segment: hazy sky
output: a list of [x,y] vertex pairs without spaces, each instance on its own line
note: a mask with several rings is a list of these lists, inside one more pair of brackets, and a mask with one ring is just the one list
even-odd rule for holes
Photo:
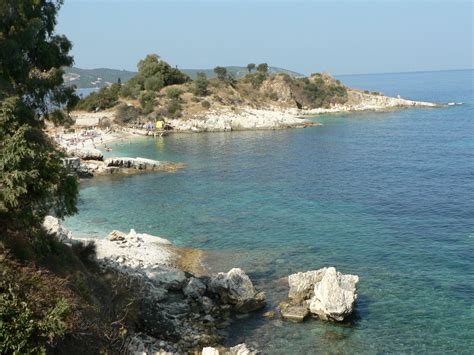
[[72,41],[76,66],[84,68],[106,67],[120,69],[135,70],[137,61],[149,53],[157,53],[171,64],[184,68],[212,68],[218,65],[245,65],[250,62],[258,63],[262,62],[307,74],[318,71],[328,71],[335,74],[393,72],[473,68],[473,5],[472,1],[383,0],[366,2],[356,1],[235,1],[222,0],[218,1],[84,0],[66,0],[59,17],[58,32],[66,34]]

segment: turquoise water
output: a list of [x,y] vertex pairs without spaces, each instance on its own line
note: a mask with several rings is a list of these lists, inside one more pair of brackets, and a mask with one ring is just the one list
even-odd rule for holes
[[73,230],[102,237],[112,229],[135,229],[169,238],[174,244],[197,247],[210,251],[212,256],[207,262],[212,270],[227,270],[235,265],[244,268],[259,287],[268,293],[271,307],[285,297],[284,275],[334,264],[341,272],[358,274],[361,278],[356,315],[350,324],[339,325],[313,320],[297,324],[265,319],[259,314],[234,322],[228,343],[247,342],[270,354],[355,353],[474,353],[474,161],[473,71],[423,73],[346,76],[340,78],[345,84],[414,99],[439,102],[462,101],[465,105],[439,109],[417,109],[380,113],[364,113],[315,117],[325,125],[312,128],[274,131],[171,135],[162,139],[142,139],[131,142],[118,142],[113,147],[113,155],[139,156],[186,163],[186,168],[176,173],[150,174],[89,180],[83,184],[80,196],[80,213],[65,222]]

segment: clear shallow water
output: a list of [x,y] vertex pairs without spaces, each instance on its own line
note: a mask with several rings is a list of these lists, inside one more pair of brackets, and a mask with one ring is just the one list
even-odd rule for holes
[[229,342],[247,341],[267,353],[308,353],[459,352],[470,353],[474,351],[474,159],[473,70],[406,74],[392,74],[340,77],[346,84],[415,99],[439,102],[462,101],[466,105],[440,109],[418,109],[379,113],[365,113],[316,117],[324,126],[278,131],[172,135],[163,139],[146,139],[115,144],[113,154],[161,159],[187,163],[186,168],[174,174],[150,174],[92,180],[83,184],[80,197],[80,213],[65,222],[71,229],[102,237],[112,229],[134,229],[166,237],[178,245],[193,246],[211,251],[213,256],[208,262],[213,270],[226,270],[235,266],[243,267],[262,290],[268,291],[271,307],[286,296],[283,278],[290,273],[333,265],[342,272],[359,274],[361,278],[356,316],[351,326],[330,324],[314,320],[299,324],[263,319],[259,314],[234,323]]

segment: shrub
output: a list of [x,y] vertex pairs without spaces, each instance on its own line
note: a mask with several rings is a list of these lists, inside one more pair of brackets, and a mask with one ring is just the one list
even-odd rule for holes
[[121,89],[118,84],[114,84],[110,87],[106,87],[102,88],[99,92],[92,93],[88,96],[82,99],[77,103],[76,108],[80,110],[91,111],[102,110],[110,108],[116,105],[119,97],[119,93]]
[[201,106],[206,109],[209,109],[211,106],[210,102],[206,100],[205,100],[201,102]]
[[370,94],[370,91],[368,90],[364,90],[365,95],[366,94]]
[[154,109],[156,97],[156,93],[149,91],[145,91],[140,94],[138,100],[139,98],[140,105],[142,109],[142,112],[145,114],[151,113]]
[[157,75],[146,79],[145,78],[144,85],[145,90],[154,91],[160,91],[164,86],[164,81],[161,75]]
[[168,116],[171,118],[178,118],[181,114],[182,107],[179,101],[175,100],[173,100],[168,103],[167,108]]
[[263,73],[261,72],[257,72],[253,74],[249,74],[246,76],[246,80],[251,83],[254,88],[256,88],[260,87],[263,82],[266,78],[266,75]]
[[206,96],[208,93],[208,87],[209,83],[207,79],[206,74],[202,72],[198,72],[197,75],[196,79],[194,82],[194,87],[193,91],[194,95],[199,96]]
[[98,126],[103,129],[111,127],[112,123],[110,119],[106,118],[100,118],[98,122]]
[[0,279],[0,353],[5,354],[14,353],[18,354],[45,353],[45,344],[53,345],[58,339],[62,337],[69,328],[71,311],[68,299],[72,296],[71,292],[64,289],[61,280],[46,273],[42,272],[7,261],[0,261],[3,273]]
[[121,124],[126,124],[135,121],[140,115],[140,111],[136,108],[134,106],[130,106],[126,104],[122,104],[117,107],[115,117],[115,122]]
[[173,88],[169,88],[166,92],[167,97],[170,99],[175,100],[179,100],[181,95],[182,93],[183,95],[183,90],[180,89],[175,87],[171,87]]

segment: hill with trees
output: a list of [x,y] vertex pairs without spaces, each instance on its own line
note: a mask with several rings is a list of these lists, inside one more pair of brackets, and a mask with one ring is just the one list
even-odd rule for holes
[[[82,69],[75,67],[67,67],[63,69],[65,73],[64,78],[66,84],[75,86],[80,89],[85,88],[101,88],[116,83],[120,80],[124,84],[138,73],[134,71],[121,70],[105,68],[89,69]],[[197,77],[197,73],[205,73],[208,78],[212,78],[216,76],[213,69],[181,69],[182,72],[189,76],[193,80]],[[245,76],[248,72],[247,67],[235,66],[226,66],[227,71],[237,78]],[[284,73],[294,77],[304,76],[299,73],[285,69],[276,67],[269,67],[269,72],[274,74],[279,73]]]
[[145,119],[175,119],[184,115],[189,116],[204,114],[210,110],[234,109],[244,107],[263,109],[269,108],[286,109],[291,108],[302,109],[327,108],[332,105],[345,103],[348,99],[347,88],[328,74],[315,73],[308,77],[297,77],[284,73],[274,73],[267,63],[249,64],[238,78],[233,70],[220,66],[214,67],[212,78],[204,72],[197,72],[194,80],[183,72],[173,67],[153,53],[138,63],[139,72],[127,82],[103,88],[80,101],[76,108],[80,110],[93,111],[108,109],[115,107],[117,111],[117,121],[123,123],[134,122],[141,117]]

